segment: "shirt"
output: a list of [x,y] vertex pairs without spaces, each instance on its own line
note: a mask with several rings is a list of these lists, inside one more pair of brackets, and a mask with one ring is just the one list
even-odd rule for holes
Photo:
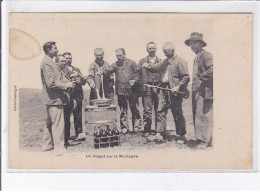
[[188,66],[186,61],[177,55],[174,56],[174,57],[170,59],[166,59],[161,63],[156,64],[152,64],[148,67],[153,71],[160,72],[162,77],[164,78],[166,75],[166,79],[168,76],[169,85],[170,89],[175,88],[173,87],[179,86],[180,88],[180,90],[185,89],[188,84],[190,80],[188,69]]

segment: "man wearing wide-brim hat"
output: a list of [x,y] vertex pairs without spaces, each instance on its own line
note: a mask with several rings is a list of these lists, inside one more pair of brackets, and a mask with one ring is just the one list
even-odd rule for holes
[[198,148],[205,148],[208,146],[212,145],[213,118],[213,58],[212,54],[208,52],[203,49],[207,44],[203,39],[202,33],[192,32],[190,38],[185,41],[185,44],[190,47],[192,51],[196,54],[193,67],[193,78],[192,93],[192,97],[193,119],[195,132],[195,136],[197,140],[197,144]]

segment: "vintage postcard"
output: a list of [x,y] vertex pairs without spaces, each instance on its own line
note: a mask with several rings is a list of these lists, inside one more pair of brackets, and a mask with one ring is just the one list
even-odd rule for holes
[[251,170],[253,166],[252,138],[253,134],[252,81],[253,59],[253,19],[250,13],[201,14],[163,13],[9,13],[9,109],[8,142],[8,168],[13,169],[120,170]]

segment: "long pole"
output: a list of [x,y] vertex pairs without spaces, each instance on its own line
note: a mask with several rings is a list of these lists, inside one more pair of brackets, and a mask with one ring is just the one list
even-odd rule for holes
[[[173,92],[171,89],[161,87],[147,84],[143,84],[144,86],[149,87],[155,88],[168,91]],[[186,94],[183,92],[174,92],[180,94]]]
[[102,91],[102,99],[105,99],[104,90],[103,76],[103,75],[102,73],[101,77]]

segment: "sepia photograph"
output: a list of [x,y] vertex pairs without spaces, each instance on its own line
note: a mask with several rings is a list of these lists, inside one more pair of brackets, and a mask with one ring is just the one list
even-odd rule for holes
[[116,170],[125,169],[173,169],[177,170],[198,169],[252,169],[252,163],[252,37],[252,14],[195,14],[167,13],[9,13],[9,96],[9,130],[8,135],[9,169],[112,169]]

